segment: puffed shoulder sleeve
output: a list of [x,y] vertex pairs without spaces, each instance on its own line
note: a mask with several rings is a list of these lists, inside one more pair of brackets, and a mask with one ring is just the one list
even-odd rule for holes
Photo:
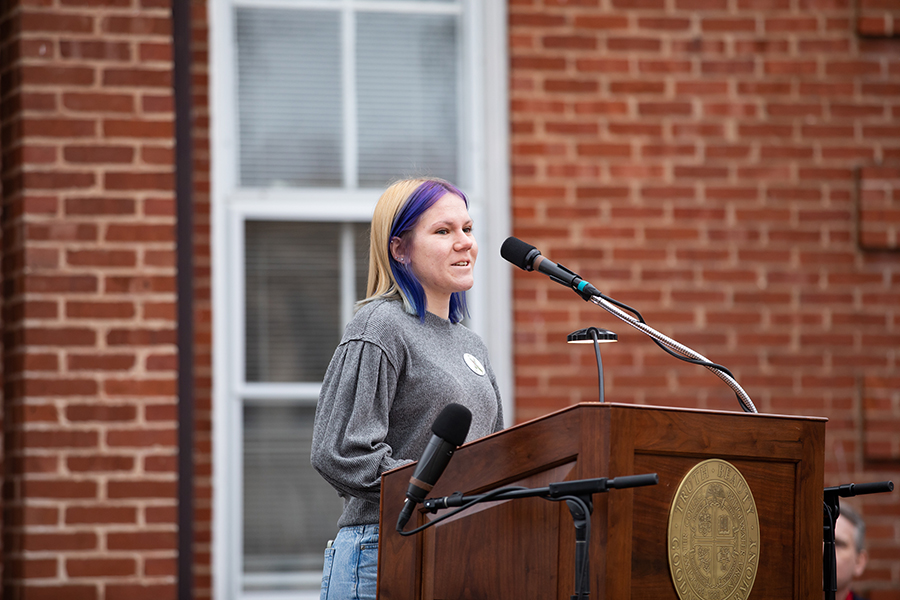
[[321,390],[316,411],[313,433],[311,455],[312,466],[343,496],[353,496],[377,504],[380,498],[380,476],[384,472],[412,461],[392,459],[392,448],[385,443],[388,431],[390,409],[396,391],[398,379],[397,368],[379,345],[368,341],[352,340],[342,344],[338,347],[326,373]]

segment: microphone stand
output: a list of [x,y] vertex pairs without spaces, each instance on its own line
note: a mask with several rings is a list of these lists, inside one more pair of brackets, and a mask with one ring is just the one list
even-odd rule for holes
[[835,600],[836,589],[836,559],[835,536],[835,525],[840,513],[840,505],[839,498],[875,493],[892,492],[894,487],[892,481],[877,482],[860,484],[851,483],[835,487],[829,487],[824,489],[823,532],[824,547],[823,552],[823,587],[825,600]]
[[403,535],[411,535],[420,531],[481,502],[537,497],[552,501],[565,501],[573,518],[576,536],[575,557],[575,594],[571,596],[571,600],[587,600],[589,596],[589,567],[590,515],[593,509],[592,495],[616,489],[654,485],[658,483],[658,475],[654,473],[641,475],[588,479],[553,483],[541,488],[505,488],[479,495],[465,496],[458,492],[442,498],[428,498],[423,503],[423,508],[432,513],[444,508],[459,507],[457,510],[442,516],[410,532],[399,532]]
[[[660,344],[694,360],[706,363],[712,363],[707,358],[688,347],[664,335],[621,309],[602,294],[589,296],[585,299],[602,308],[613,315],[652,338]],[[745,412],[758,413],[757,409],[747,393],[730,374],[712,366],[702,365],[719,377],[735,392],[742,407]]]

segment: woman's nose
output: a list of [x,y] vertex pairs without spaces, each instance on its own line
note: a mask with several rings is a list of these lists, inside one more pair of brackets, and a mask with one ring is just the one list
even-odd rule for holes
[[459,232],[455,243],[456,249],[461,250],[467,249],[471,247],[474,241],[472,236],[464,232]]

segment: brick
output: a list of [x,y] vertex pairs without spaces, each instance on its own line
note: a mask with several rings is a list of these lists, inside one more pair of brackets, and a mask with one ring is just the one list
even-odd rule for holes
[[107,433],[107,442],[111,447],[122,448],[140,448],[160,446],[169,447],[175,447],[177,438],[174,430],[170,429],[155,430],[147,429],[142,429],[138,430],[133,429],[129,430],[123,430],[111,431]]
[[[66,252],[66,261],[69,265],[83,267],[87,266],[98,267],[133,267],[137,265],[137,255],[135,251],[131,250],[75,250]],[[84,307],[84,302],[78,306]]]
[[128,456],[94,456],[84,457],[76,456],[67,458],[66,465],[70,471],[79,473],[92,472],[110,472],[133,471],[135,462],[134,457]]
[[20,483],[24,497],[35,499],[80,499],[97,497],[98,491],[97,483],[93,481],[78,481],[61,479],[53,480],[26,480]]
[[40,119],[26,119],[22,121],[23,134],[27,136],[59,138],[78,137],[92,137],[96,135],[96,124],[93,120],[58,118],[54,119],[48,118]]
[[177,596],[177,590],[175,585],[167,583],[145,584],[111,584],[107,586],[107,591],[106,600],[174,600]]
[[773,76],[814,76],[818,71],[818,63],[814,60],[778,60],[770,59],[765,61],[763,67],[766,74]]
[[67,368],[71,371],[127,371],[134,367],[136,363],[136,357],[132,354],[102,354],[96,353],[84,354],[68,353],[67,358]]
[[135,214],[135,199],[127,198],[101,197],[80,197],[78,198],[68,198],[65,202],[65,213],[71,215],[131,215]]
[[523,13],[518,13],[510,11],[509,21],[510,27],[531,26],[537,26],[546,28],[557,27],[567,24],[567,19],[562,15],[553,13],[546,11]]
[[555,49],[595,50],[597,47],[597,37],[586,35],[568,35],[564,36],[554,35],[543,37],[541,41],[544,48]]
[[73,319],[128,319],[134,317],[136,313],[134,304],[130,302],[100,302],[96,301],[84,302],[76,302],[66,302],[66,316]]
[[95,395],[98,390],[97,384],[94,380],[88,379],[76,379],[72,378],[60,379],[42,379],[35,377],[25,379],[22,383],[23,392],[28,396],[43,397],[57,396],[61,397],[74,396],[86,396]]
[[[133,551],[174,550],[176,546],[176,535],[174,531],[165,531],[144,530],[133,532],[110,532],[107,536],[109,549],[114,551],[118,550]],[[127,598],[134,598],[134,596],[130,596]]]
[[93,557],[81,559],[65,559],[65,566],[66,574],[72,579],[85,578],[109,578],[134,576],[138,574],[136,560],[129,558],[112,558]]
[[118,69],[114,68],[107,68],[102,72],[101,81],[103,86],[112,88],[119,87],[134,87],[171,88],[172,84],[172,74],[170,70],[145,69],[129,68]]
[[169,242],[174,241],[174,224],[164,224],[160,225],[152,224],[136,224],[122,223],[120,224],[112,224],[107,228],[106,239],[112,241],[153,242]]
[[[135,294],[175,292],[175,280],[173,276],[147,277],[108,276],[106,279],[106,291],[109,293],[128,293]],[[116,336],[109,336],[110,343],[121,343],[112,341],[118,339]]]
[[698,147],[694,144],[657,144],[649,145],[643,145],[640,149],[640,153],[642,157],[696,157],[698,154]]
[[623,115],[628,113],[628,107],[626,103],[622,102],[592,101],[586,102],[575,102],[574,109],[576,114],[582,114]]
[[93,69],[81,67],[56,67],[32,65],[34,66],[23,66],[21,70],[22,82],[31,86],[56,86],[62,84],[79,87],[87,87],[95,84],[95,75]]
[[778,18],[767,18],[764,22],[764,28],[766,32],[779,33],[796,33],[800,32],[811,33],[817,32],[819,28],[819,20],[814,17],[780,17]]
[[[31,533],[23,536],[22,547],[25,551],[37,552],[46,551],[62,551],[93,550],[97,549],[98,543],[96,534],[92,532],[80,532],[76,533],[45,534]],[[56,594],[66,594],[61,589],[55,588]],[[56,596],[47,596],[47,598],[60,598]],[[63,597],[69,598],[73,596],[64,595]]]
[[[31,346],[93,346],[96,342],[96,332],[90,329],[78,327],[56,328],[41,328],[35,327],[24,330],[24,339],[27,344]],[[64,288],[63,292],[70,288]]]
[[833,54],[845,55],[850,52],[851,45],[849,39],[811,39],[809,40],[799,40],[797,44],[798,51],[803,54],[809,53],[820,54],[835,53]]
[[177,482],[173,481],[131,480],[113,480],[108,481],[107,486],[109,497],[114,499],[131,498],[139,499],[160,498],[175,498],[176,494]]
[[680,95],[723,95],[727,93],[730,87],[728,81],[682,81],[676,82],[675,89],[676,93]]
[[81,585],[73,584],[60,584],[49,586],[29,586],[26,597],[30,600],[58,600],[63,597],[67,600],[98,600],[99,597],[96,584]]
[[579,156],[599,157],[605,157],[609,158],[618,157],[622,157],[627,158],[632,156],[632,147],[628,144],[599,144],[595,143],[591,144],[578,144],[576,149]]
[[580,79],[549,79],[544,81],[543,88],[546,92],[557,93],[573,93],[577,94],[596,93],[599,89],[597,81]]
[[658,39],[650,37],[609,37],[607,40],[607,46],[608,50],[616,52],[640,51],[647,52],[658,53],[661,47],[661,43]]
[[95,525],[110,524],[137,524],[138,513],[136,507],[120,506],[111,506],[106,502],[89,505],[78,505],[68,506],[65,510],[65,522],[72,525],[89,524]]
[[827,61],[825,65],[825,75],[834,76],[851,75],[857,77],[865,75],[877,75],[881,73],[881,67],[880,62],[859,60],[851,61],[839,60],[841,61]]
[[701,72],[705,74],[752,74],[755,68],[755,64],[752,60],[740,59],[732,60],[705,60],[701,62]]
[[[691,24],[691,20],[687,18],[677,17],[639,17],[637,22],[638,28],[643,28],[652,30],[673,31],[681,31],[688,30]],[[576,25],[578,24],[576,19]],[[624,23],[627,25],[627,21]]]
[[134,406],[122,404],[118,405],[102,404],[71,404],[66,409],[66,416],[68,420],[78,423],[85,422],[132,422],[136,420],[137,414],[137,410]]
[[132,163],[134,160],[135,152],[133,148],[126,146],[66,146],[63,150],[63,157],[67,162],[79,164],[113,164],[117,163],[124,164]]
[[704,18],[700,20],[700,24],[702,31],[709,33],[715,32],[718,33],[724,32],[733,33],[744,33],[755,32],[757,28],[755,19],[743,18]]
[[23,185],[34,190],[54,190],[77,189],[84,189],[94,187],[96,180],[94,173],[82,172],[43,172],[35,171],[23,174]]
[[610,92],[614,94],[647,94],[658,95],[664,93],[665,89],[665,83],[661,81],[610,81],[609,86]]
[[84,39],[74,40],[64,39],[59,42],[60,55],[64,58],[71,59],[104,60],[126,62],[130,62],[132,58],[131,45],[125,42],[120,42],[91,39]]
[[118,137],[152,139],[154,138],[165,139],[171,139],[173,135],[174,122],[170,120],[113,119],[106,119],[103,123],[103,134],[109,137]]
[[174,380],[166,379],[133,379],[121,380],[110,379],[104,382],[103,388],[105,393],[111,397],[148,396],[174,396],[176,387]]
[[527,56],[517,56],[511,58],[511,67],[517,70],[557,71],[561,71],[566,68],[567,62],[565,58],[559,57]]
[[41,448],[45,449],[50,448],[89,448],[96,447],[98,439],[97,433],[90,431],[73,431],[60,430],[56,431],[32,431],[21,434],[23,438],[23,447]]
[[171,20],[166,17],[152,17],[140,15],[134,16],[111,16],[102,20],[101,27],[104,32],[116,34],[124,34],[142,36],[169,36],[171,33]]
[[691,104],[687,102],[638,102],[638,114],[646,116],[690,116],[693,112],[693,108]]

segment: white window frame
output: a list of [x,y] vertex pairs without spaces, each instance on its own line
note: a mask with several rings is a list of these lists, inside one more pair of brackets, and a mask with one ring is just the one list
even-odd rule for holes
[[[242,409],[248,397],[269,401],[315,403],[320,385],[244,382],[243,227],[247,219],[307,221],[368,222],[381,189],[241,189],[238,185],[234,40],[234,9],[238,6],[281,7],[386,7],[401,11],[409,3],[378,0],[209,0],[210,66],[211,237],[213,346],[212,350],[213,496],[212,548],[213,596],[216,600],[305,599],[295,592],[244,592],[242,525]],[[464,180],[480,248],[475,287],[469,295],[472,328],[486,341],[502,395],[507,424],[512,422],[514,411],[512,355],[511,268],[499,256],[499,246],[511,231],[509,188],[506,4],[505,0],[461,0],[464,12],[463,64],[466,72],[464,102],[460,108],[462,119],[460,183]],[[355,157],[345,157],[345,187],[353,188],[356,178]],[[352,307],[342,309],[345,318]],[[331,197],[341,202],[321,201]],[[434,10],[444,10],[439,2]]]

